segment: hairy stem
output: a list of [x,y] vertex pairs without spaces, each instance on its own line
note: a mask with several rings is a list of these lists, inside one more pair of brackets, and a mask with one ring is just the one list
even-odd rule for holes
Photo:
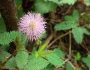
[[16,8],[14,0],[0,0],[0,9],[1,15],[4,20],[5,24],[7,28],[7,31],[16,30],[17,30],[17,23],[18,21]]

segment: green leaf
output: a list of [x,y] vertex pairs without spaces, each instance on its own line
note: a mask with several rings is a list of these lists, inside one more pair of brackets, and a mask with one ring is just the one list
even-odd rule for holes
[[5,32],[1,34],[0,35],[0,44],[5,45],[3,44],[8,44],[16,39],[16,37],[20,36],[21,34],[19,32],[15,31],[10,31],[12,32]]
[[78,51],[75,57],[75,63],[78,59],[79,61],[81,57],[81,55]]
[[38,52],[42,52],[47,46],[49,42],[48,41],[44,43],[38,50]]
[[36,59],[38,57],[46,57],[44,56],[53,52],[54,51],[48,50],[45,50],[38,52],[39,51],[35,52]]
[[84,33],[85,34],[90,35],[90,34],[85,28],[77,27],[73,29],[72,28],[72,32],[75,39],[77,43],[82,43]]
[[47,54],[46,57],[49,62],[55,66],[59,67],[62,66],[64,61],[63,60],[59,58],[59,55],[58,57],[56,53],[50,53],[52,54]]
[[72,16],[65,16],[65,20],[69,21],[73,20],[71,21],[75,23],[78,22],[79,18],[79,14],[77,10],[74,10]]
[[2,50],[4,51],[8,51],[9,49],[9,44],[4,44],[6,45],[1,45]]
[[5,61],[5,58],[3,57],[7,57],[7,59],[10,55],[11,54],[5,51],[2,52],[0,52],[0,61],[3,62]]
[[38,57],[40,58],[36,58],[29,61],[27,66],[24,68],[27,70],[40,70],[44,68],[49,64],[48,61],[45,60],[45,59]]
[[79,20],[79,14],[77,10],[74,10],[72,16],[65,16],[65,20],[70,21],[72,20],[74,22]]
[[76,19],[74,17],[70,16],[65,16],[65,18],[67,26],[68,27],[74,28],[78,26],[79,24],[77,20],[76,22]]
[[19,51],[16,56],[15,58],[17,66],[19,69],[23,69],[26,64],[27,64],[28,60],[28,55],[29,57],[28,53],[23,51]]
[[66,54],[62,51],[60,50],[62,49],[56,48],[54,49],[54,53],[55,53],[60,57],[64,57],[65,55]]
[[44,70],[53,70],[54,66],[53,66],[49,64],[48,66],[43,69]]
[[74,23],[75,21],[75,20],[72,16],[68,16],[68,15],[64,17],[66,21],[71,21],[71,19]]
[[44,39],[47,37],[47,33],[45,31],[44,35],[43,33],[41,37],[39,38]]
[[12,58],[8,60],[6,64],[6,68],[10,69],[14,69],[16,66],[15,58],[13,56]]
[[36,58],[34,54],[32,54],[28,57],[29,61],[35,58]]
[[67,22],[62,22],[58,24],[53,28],[58,31],[61,30],[67,30],[72,28],[74,24],[72,21],[65,21]]
[[77,27],[73,29],[72,30],[72,31],[74,38],[75,39],[77,43],[82,43],[83,37],[83,33],[82,28],[78,27]]
[[90,35],[90,33],[87,29],[83,28],[83,33],[87,34],[85,35]]
[[43,0],[35,0],[35,5],[34,3],[35,9],[35,11],[40,13],[43,14],[50,12],[53,10],[54,10],[54,9],[56,6],[56,4],[52,2],[46,2]]
[[67,62],[66,65],[66,70],[74,70],[72,66],[71,67],[70,63]]
[[88,57],[83,57],[82,60],[90,69],[90,55],[86,56]]
[[76,21],[80,20],[79,19],[79,14],[77,10],[74,10],[73,13],[73,17],[75,20]]

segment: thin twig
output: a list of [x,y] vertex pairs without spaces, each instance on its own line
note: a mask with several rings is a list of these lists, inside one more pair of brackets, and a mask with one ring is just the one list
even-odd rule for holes
[[58,37],[51,42],[47,47],[48,48],[59,39],[69,34],[71,32],[68,32]]
[[86,24],[80,27],[82,27],[83,28],[89,26],[90,24]]
[[61,39],[60,38],[60,43],[62,50],[68,50],[64,45]]
[[55,32],[53,33],[51,33],[49,37],[46,39],[44,43],[49,42],[50,42],[53,37]]
[[64,64],[70,60],[68,59],[67,59],[62,63]]
[[89,55],[90,52],[88,48],[86,48],[88,47],[83,44],[80,45],[88,52]]
[[71,31],[69,31],[69,60],[71,57]]
[[6,64],[8,60],[14,56],[17,52],[16,50],[15,50],[12,55],[7,58],[7,61],[4,62],[1,67],[2,67]]
[[65,14],[69,13],[70,9],[74,6],[72,4],[69,8],[63,15],[67,15]]

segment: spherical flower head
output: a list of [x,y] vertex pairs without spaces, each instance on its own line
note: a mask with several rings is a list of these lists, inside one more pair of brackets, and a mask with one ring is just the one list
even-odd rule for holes
[[43,17],[38,13],[31,13],[29,12],[23,16],[20,20],[18,26],[19,24],[18,30],[19,28],[19,32],[23,33],[27,36],[28,40],[33,41],[39,39],[37,38],[41,38],[40,37],[45,31],[45,23],[47,22],[45,22]]

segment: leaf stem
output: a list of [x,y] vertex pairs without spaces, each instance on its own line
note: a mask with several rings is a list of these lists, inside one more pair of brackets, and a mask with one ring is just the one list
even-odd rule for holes
[[12,58],[17,52],[16,50],[15,50],[12,55],[7,58],[7,60],[0,66],[2,67],[6,64],[8,60]]

